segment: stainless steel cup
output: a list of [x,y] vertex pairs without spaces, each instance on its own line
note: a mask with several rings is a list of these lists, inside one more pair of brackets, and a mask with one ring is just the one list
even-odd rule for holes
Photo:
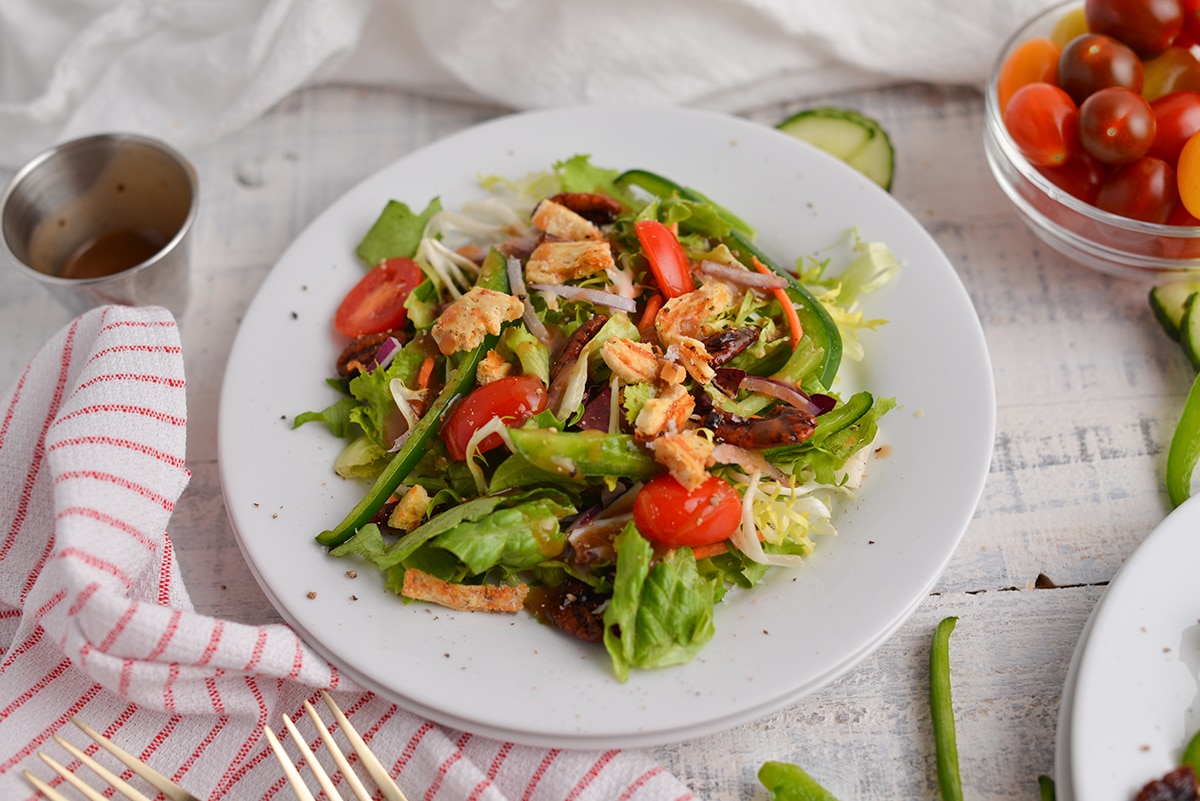
[[178,316],[184,313],[189,293],[189,235],[198,208],[198,181],[195,169],[180,153],[163,143],[140,135],[108,132],[60,144],[38,155],[13,177],[0,200],[0,236],[15,267],[36,279],[74,314],[105,304],[162,305]]

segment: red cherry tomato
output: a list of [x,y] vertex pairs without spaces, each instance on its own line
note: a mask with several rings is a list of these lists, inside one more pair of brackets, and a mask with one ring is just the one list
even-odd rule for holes
[[639,220],[635,225],[636,235],[649,263],[658,285],[668,299],[682,295],[695,290],[695,285],[691,276],[688,258],[677,238],[670,229],[657,220]]
[[1200,129],[1200,91],[1179,91],[1160,98],[1151,104],[1156,120],[1156,130],[1154,142],[1147,154],[1163,160],[1172,165],[1177,163],[1181,150],[1188,139]]
[[1090,30],[1120,39],[1142,57],[1147,58],[1160,54],[1170,46],[1183,28],[1184,15],[1180,0],[1085,0],[1085,14]]
[[1174,44],[1181,47],[1189,47],[1195,44],[1200,44],[1200,0],[1182,0],[1181,4],[1184,15],[1182,30]]
[[1120,167],[1113,172],[1098,193],[1096,207],[1118,215],[1147,222],[1164,223],[1168,220],[1180,196],[1175,170],[1164,161],[1151,157],[1145,157]]
[[1033,83],[1022,87],[1013,94],[1004,116],[1005,125],[1017,148],[1028,161],[1036,166],[1059,166],[1065,163],[1078,148],[1077,107],[1065,91],[1056,86],[1045,83]]
[[1098,91],[1089,96],[1079,108],[1078,119],[1080,143],[1084,150],[1105,164],[1118,165],[1130,163],[1146,155],[1155,138],[1156,126],[1155,115],[1149,103],[1137,93],[1121,87],[1109,87]]
[[369,270],[342,301],[335,315],[334,323],[338,331],[349,338],[400,328],[406,323],[407,315],[404,302],[411,291],[425,279],[417,263],[407,258],[392,258]]
[[[441,436],[452,459],[460,461],[465,459],[470,438],[482,426],[494,418],[518,425],[546,408],[547,396],[546,386],[536,376],[508,376],[480,386],[464,397],[453,410],[443,425]],[[503,444],[499,434],[492,434],[482,440],[479,447],[481,453]]]
[[1098,192],[1108,176],[1108,167],[1084,151],[1080,151],[1060,167],[1043,167],[1038,170],[1058,187],[1086,203],[1094,205]]
[[736,531],[741,519],[741,500],[736,491],[724,480],[712,475],[695,490],[689,492],[671,474],[663,473],[649,480],[642,488],[634,500],[633,519],[639,530],[647,539],[667,547],[711,545],[726,540]]
[[1140,93],[1144,80],[1143,63],[1131,49],[1114,38],[1096,33],[1089,33],[1075,37],[1063,48],[1058,67],[1058,84],[1077,104],[1081,104],[1089,95],[1100,89],[1118,85]]
[[1035,37],[1021,43],[1004,62],[997,77],[997,92],[999,107],[1002,113],[1006,108],[1009,100],[1015,91],[1025,85],[1038,82],[1057,84],[1058,63],[1061,53],[1059,46],[1049,39],[1042,37]]

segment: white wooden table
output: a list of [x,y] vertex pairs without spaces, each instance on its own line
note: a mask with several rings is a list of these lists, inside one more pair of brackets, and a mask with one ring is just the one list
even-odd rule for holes
[[[1067,665],[1087,615],[1117,568],[1170,509],[1161,485],[1167,444],[1193,374],[1178,347],[1167,341],[1148,312],[1146,286],[1105,277],[1068,263],[1025,230],[993,182],[981,152],[982,97],[968,89],[907,86],[808,101],[856,107],[879,119],[892,134],[899,160],[894,195],[927,227],[956,267],[979,313],[993,360],[999,403],[994,459],[979,508],[943,578],[909,621],[878,651],[831,685],[775,715],[702,739],[653,749],[653,755],[706,799],[763,798],[755,771],[768,758],[797,762],[843,800],[937,799],[933,745],[927,703],[927,655],[934,626],[948,614],[960,617],[950,648],[962,774],[967,796],[975,801],[1037,798],[1037,775],[1052,773],[1057,715]],[[280,621],[243,562],[225,514],[216,464],[217,403],[226,359],[240,320],[258,286],[287,245],[320,211],[365,176],[432,140],[502,113],[500,109],[454,104],[359,87],[323,87],[298,93],[248,128],[204,150],[189,152],[201,175],[203,205],[195,233],[193,300],[181,321],[190,414],[188,464],[194,476],[173,517],[171,535],[197,610],[253,624]],[[69,318],[42,289],[11,269],[0,270],[0,386],[9,386],[35,350]],[[800,106],[766,107],[746,116],[771,125]],[[1043,573],[1057,588],[1034,588]]]

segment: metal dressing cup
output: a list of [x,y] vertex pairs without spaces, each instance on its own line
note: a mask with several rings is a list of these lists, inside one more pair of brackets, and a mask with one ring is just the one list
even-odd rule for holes
[[189,235],[198,208],[198,180],[194,167],[178,152],[160,141],[134,134],[110,133],[90,136],[54,146],[34,158],[13,177],[0,200],[0,236],[16,268],[38,281],[74,315],[103,304],[160,305],[179,317],[186,307],[189,293]]

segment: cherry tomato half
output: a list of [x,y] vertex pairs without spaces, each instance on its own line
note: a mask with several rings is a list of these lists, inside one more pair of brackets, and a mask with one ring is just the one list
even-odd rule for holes
[[1094,33],[1090,33],[1075,37],[1063,48],[1058,67],[1058,84],[1077,104],[1081,104],[1089,95],[1100,89],[1118,85],[1140,93],[1144,80],[1143,64],[1135,53],[1128,47],[1112,37]]
[[1188,139],[1200,129],[1200,91],[1179,91],[1160,98],[1151,104],[1156,120],[1156,130],[1154,142],[1147,154],[1163,160],[1172,165],[1177,163],[1181,150]]
[[1118,165],[1134,162],[1146,154],[1154,141],[1156,129],[1155,115],[1149,103],[1140,94],[1121,87],[1108,87],[1091,94],[1080,107],[1078,114],[1079,140],[1084,150],[1105,164]]
[[408,318],[404,303],[410,292],[424,280],[424,276],[418,265],[409,258],[393,258],[385,261],[368,271],[343,299],[335,315],[334,324],[339,332],[351,338],[403,327]]
[[1134,162],[1121,166],[1112,173],[1098,194],[1096,202],[1097,207],[1118,215],[1147,222],[1166,223],[1180,197],[1175,170],[1164,161],[1151,157],[1144,157]]
[[1118,38],[1142,57],[1149,58],[1160,54],[1170,46],[1183,28],[1184,15],[1180,0],[1085,0],[1085,14],[1089,30]]
[[[536,376],[508,376],[480,386],[465,396],[452,411],[442,427],[441,436],[452,459],[460,461],[466,459],[468,443],[474,432],[494,418],[518,425],[544,409],[547,404],[546,386]],[[481,453],[502,445],[502,439],[497,433],[483,439],[478,448]]]
[[741,499],[731,485],[716,476],[711,476],[696,489],[690,492],[671,475],[663,473],[647,481],[634,500],[633,519],[639,530],[647,539],[667,547],[711,545],[726,540],[736,531],[741,519]]
[[1017,148],[1030,163],[1040,167],[1059,166],[1066,163],[1078,148],[1077,107],[1065,91],[1054,85],[1045,83],[1033,83],[1018,89],[1013,95],[1004,114],[1005,125]]
[[1002,114],[1014,92],[1025,85],[1038,82],[1057,84],[1057,72],[1061,48],[1049,39],[1042,37],[1035,37],[1021,43],[1004,62],[997,77],[997,92],[999,107]]
[[674,233],[659,221],[649,219],[638,221],[635,225],[636,235],[649,263],[658,285],[668,299],[682,295],[695,290],[695,285],[690,272],[690,265],[686,254]]

